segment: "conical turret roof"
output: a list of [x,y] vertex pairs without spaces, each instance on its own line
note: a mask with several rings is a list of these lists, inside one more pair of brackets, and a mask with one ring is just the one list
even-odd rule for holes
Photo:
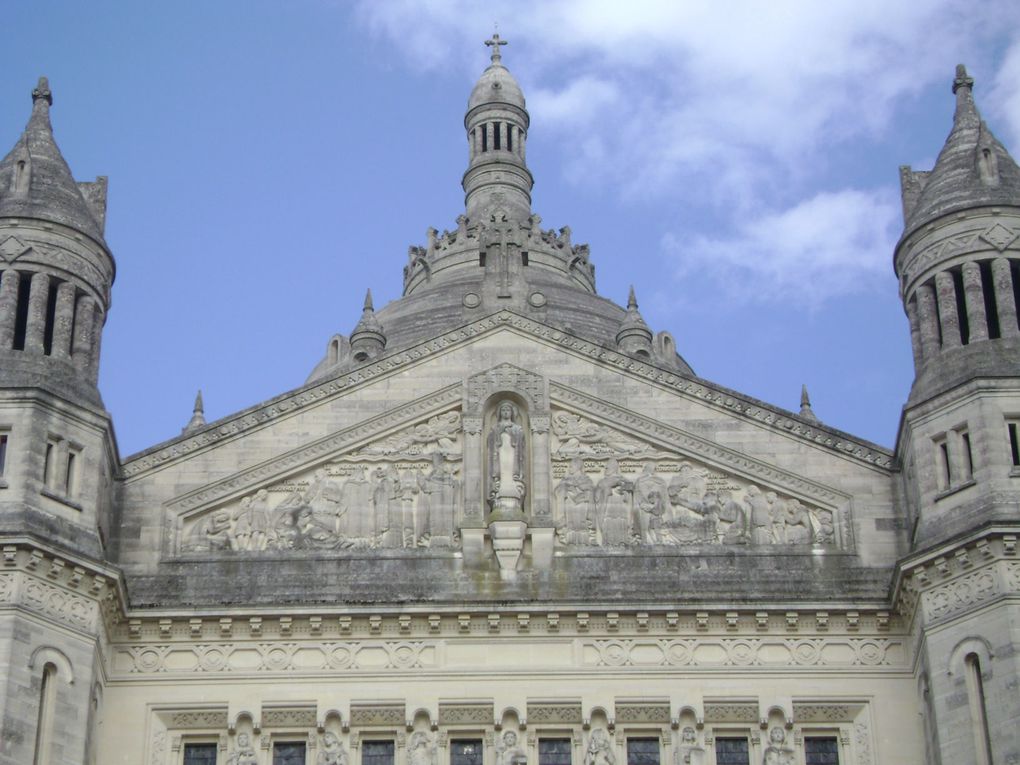
[[958,65],[953,87],[956,103],[953,127],[939,156],[907,218],[905,229],[907,233],[936,218],[958,210],[980,206],[1003,205],[1020,205],[1020,169],[1004,147],[995,137],[982,119],[974,101],[972,91],[974,82],[963,65]]
[[102,228],[85,199],[54,139],[49,114],[52,97],[46,78],[42,77],[33,93],[33,106],[31,116],[23,133],[12,150],[0,163],[0,217],[34,218],[69,226],[104,244]]
[[502,63],[500,49],[507,42],[500,39],[497,33],[485,44],[491,47],[491,63],[484,71],[473,88],[468,101],[468,112],[484,104],[508,104],[519,107],[522,111],[526,109],[525,99],[522,90],[514,77]]

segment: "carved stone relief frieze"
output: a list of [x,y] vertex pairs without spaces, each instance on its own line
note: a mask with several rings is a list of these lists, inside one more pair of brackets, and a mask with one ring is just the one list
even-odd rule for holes
[[553,410],[551,448],[554,508],[560,546],[618,547],[633,545],[838,545],[841,536],[838,516],[834,509],[803,503],[798,498],[768,489],[743,478],[663,450],[577,414],[562,410]]
[[493,720],[494,709],[492,704],[439,704],[439,725],[453,725],[468,724],[487,725]]
[[234,553],[257,554],[267,551],[332,551],[374,549],[454,548],[459,545],[457,526],[462,511],[461,472],[463,441],[460,412],[449,411],[415,424],[385,438],[338,457],[310,471],[264,486],[232,502],[185,516],[181,521],[179,549],[184,553]]

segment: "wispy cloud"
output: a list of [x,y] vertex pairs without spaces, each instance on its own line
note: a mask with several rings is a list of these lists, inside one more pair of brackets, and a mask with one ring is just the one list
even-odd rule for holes
[[[730,244],[756,248],[755,273],[781,291],[793,292],[805,273],[813,274],[812,302],[858,287],[853,277],[871,273],[870,260],[879,257],[887,270],[890,239],[887,229],[899,208],[889,192],[838,191],[843,183],[825,177],[827,154],[850,141],[876,142],[883,135],[900,105],[934,82],[945,82],[947,91],[954,63],[965,60],[977,76],[992,79],[1014,138],[1020,143],[1020,42],[1016,42],[1000,71],[991,72],[992,53],[1020,23],[1020,6],[1010,0],[893,3],[883,0],[844,0],[730,4],[668,0],[525,0],[504,6],[499,29],[512,41],[504,59],[523,84],[534,122],[556,141],[565,177],[578,183],[606,183],[627,197],[706,209],[716,219],[729,217],[735,233],[730,241],[692,232],[685,256],[718,270],[746,268],[731,256]],[[361,1],[358,15],[371,30],[398,45],[417,66],[478,67],[480,39],[491,32],[493,7],[466,0],[409,0],[381,3]],[[766,231],[789,238],[769,241]]]

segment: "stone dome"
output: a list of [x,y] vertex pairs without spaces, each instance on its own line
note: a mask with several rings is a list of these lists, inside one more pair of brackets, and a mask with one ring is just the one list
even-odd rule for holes
[[499,40],[498,35],[494,35],[493,40],[486,42],[492,48],[491,63],[481,75],[471,92],[468,103],[468,114],[477,107],[487,104],[508,104],[525,110],[525,99],[522,91],[516,80],[506,67],[502,65],[499,49],[506,42]]

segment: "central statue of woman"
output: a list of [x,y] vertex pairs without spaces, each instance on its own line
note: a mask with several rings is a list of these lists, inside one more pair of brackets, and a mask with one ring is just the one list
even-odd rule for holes
[[507,399],[498,404],[497,418],[487,437],[487,446],[489,489],[489,498],[493,511],[514,512],[522,512],[522,500],[526,491],[525,475],[526,455],[524,430],[518,421],[519,415],[516,406]]

